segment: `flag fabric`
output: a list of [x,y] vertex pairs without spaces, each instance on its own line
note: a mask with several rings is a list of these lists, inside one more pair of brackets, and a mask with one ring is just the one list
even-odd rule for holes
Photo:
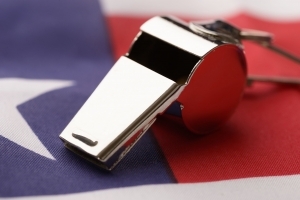
[[[240,104],[231,118],[224,126],[209,135],[201,136],[192,134],[181,122],[169,117],[161,117],[111,173],[97,167],[74,154],[65,148],[58,136],[76,113],[113,65],[117,58],[126,53],[141,24],[151,17],[157,15],[175,15],[186,20],[214,19],[219,18],[225,19],[239,27],[263,30],[273,33],[275,44],[300,56],[300,0],[288,0],[238,1],[232,0],[220,1],[216,0],[204,1],[188,0],[184,1],[156,0],[137,1],[133,0],[67,0],[63,1],[13,0],[1,0],[0,5],[0,198],[27,199],[103,199],[184,199],[300,199],[300,87],[261,83],[254,83],[251,87],[247,88]],[[249,74],[291,77],[300,77],[299,65],[252,43],[245,43],[245,50]]]

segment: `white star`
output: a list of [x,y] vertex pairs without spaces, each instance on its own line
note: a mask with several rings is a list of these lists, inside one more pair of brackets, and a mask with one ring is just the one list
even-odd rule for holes
[[24,119],[21,115],[17,109],[17,106],[44,93],[57,89],[73,85],[73,81],[49,80],[35,80],[31,79],[11,78],[0,79],[0,135],[23,147],[28,149],[36,153],[51,159],[55,160],[51,154],[41,142]]

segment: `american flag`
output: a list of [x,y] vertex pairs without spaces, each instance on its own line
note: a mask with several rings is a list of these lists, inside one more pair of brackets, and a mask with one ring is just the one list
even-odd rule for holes
[[[67,0],[63,1],[55,0],[48,1],[32,0],[1,0],[0,5],[0,197],[18,199],[128,199],[300,199],[300,87],[257,83],[246,89],[244,96],[235,113],[223,127],[209,135],[203,136],[193,135],[180,122],[176,123],[168,118],[160,118],[112,172],[102,170],[68,151],[58,137],[62,131],[110,69],[118,57],[126,53],[141,24],[151,17],[157,15],[175,15],[186,20],[213,19],[222,18],[240,27],[268,31],[275,35],[275,44],[300,56],[300,0],[239,0],[214,0],[206,1],[188,0],[182,1],[160,0]],[[254,44],[245,43],[245,50],[249,74],[255,74],[273,76],[300,77],[300,68],[294,63]]]

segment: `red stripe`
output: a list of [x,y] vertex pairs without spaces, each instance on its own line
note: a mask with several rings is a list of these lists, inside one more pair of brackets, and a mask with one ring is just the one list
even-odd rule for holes
[[114,54],[116,59],[123,55],[128,51],[131,44],[134,38],[137,34],[141,25],[150,18],[123,17],[115,16],[111,16],[107,18],[107,21],[108,27],[110,31],[111,42],[113,47]]

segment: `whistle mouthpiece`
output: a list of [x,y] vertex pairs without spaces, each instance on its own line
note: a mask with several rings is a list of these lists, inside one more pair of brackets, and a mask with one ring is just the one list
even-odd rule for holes
[[66,147],[83,157],[96,164],[108,170],[112,169],[123,157],[155,121],[157,115],[163,112],[176,98],[181,86],[169,79],[141,65],[126,57],[121,57],[82,107],[61,134],[60,137],[64,142]]

